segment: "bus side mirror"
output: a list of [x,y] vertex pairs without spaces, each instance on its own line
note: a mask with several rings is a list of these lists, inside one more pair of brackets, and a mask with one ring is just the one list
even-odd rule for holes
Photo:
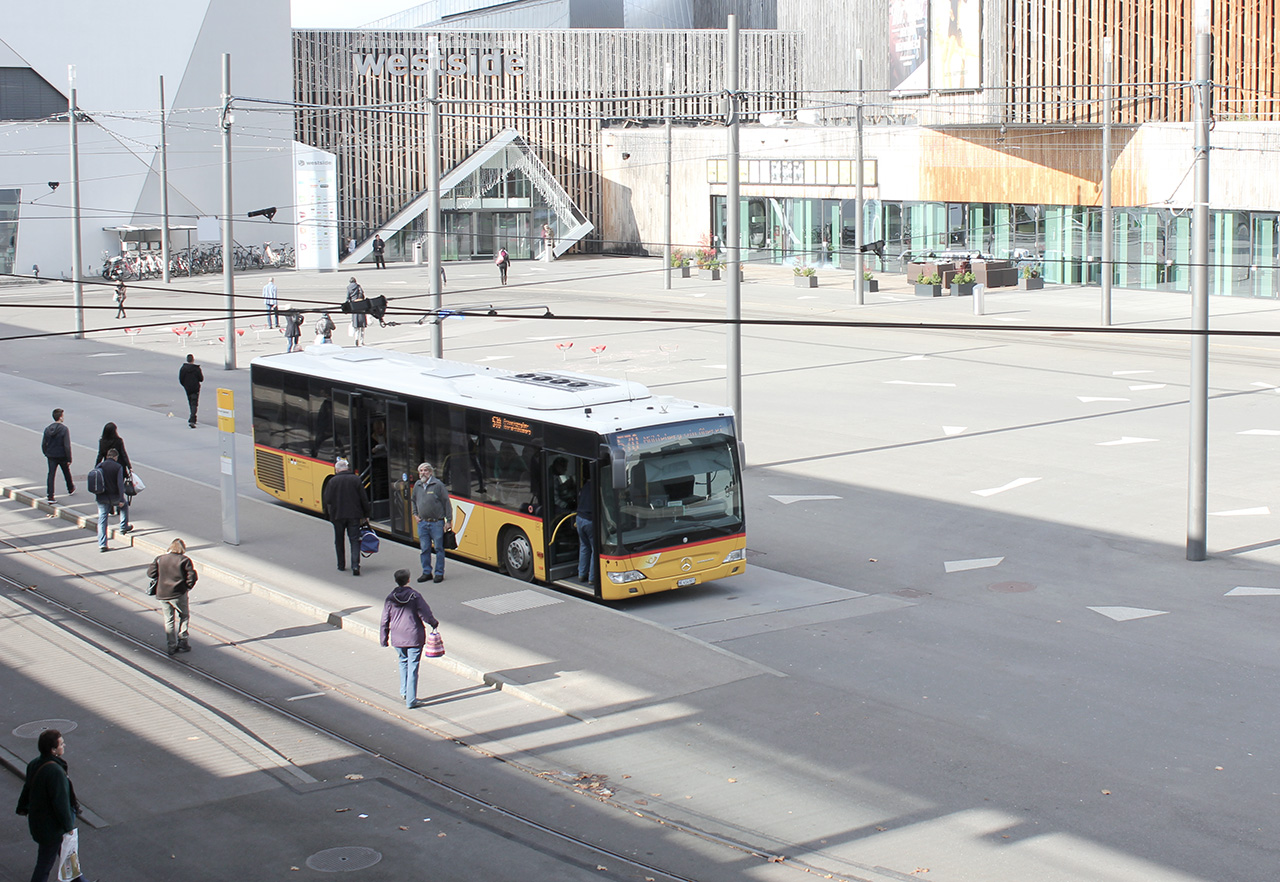
[[612,487],[615,493],[620,493],[626,484],[626,460],[624,451],[620,448],[602,444],[600,448],[600,459],[610,462]]

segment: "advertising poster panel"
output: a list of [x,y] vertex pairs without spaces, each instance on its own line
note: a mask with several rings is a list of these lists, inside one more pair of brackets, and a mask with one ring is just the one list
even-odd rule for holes
[[981,25],[979,0],[932,0],[931,31],[931,52],[930,71],[932,88],[939,90],[978,90],[981,85]]
[[294,189],[297,227],[296,265],[298,269],[336,270],[339,258],[337,224],[337,179],[335,155],[294,141]]
[[929,66],[928,43],[929,7],[928,0],[889,0],[889,27],[890,67],[889,86],[891,91],[898,94],[927,92],[929,85]]

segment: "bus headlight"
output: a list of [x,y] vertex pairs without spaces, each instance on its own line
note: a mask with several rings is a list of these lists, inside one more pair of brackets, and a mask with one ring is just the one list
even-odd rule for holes
[[728,553],[723,559],[722,563],[727,563],[745,560],[745,548],[741,549],[736,549]]
[[628,570],[630,571],[612,572],[607,573],[609,580],[615,584],[623,584],[641,580],[646,578],[643,573],[636,570]]

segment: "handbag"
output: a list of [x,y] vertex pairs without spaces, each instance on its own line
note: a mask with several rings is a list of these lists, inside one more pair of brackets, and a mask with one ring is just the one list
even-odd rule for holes
[[445,656],[445,650],[442,638],[437,630],[432,630],[426,637],[423,654],[429,658],[438,658]]
[[74,829],[63,835],[58,861],[58,882],[70,882],[82,876],[78,852],[78,829]]
[[367,525],[361,526],[360,539],[360,549],[362,556],[369,557],[378,552],[380,548],[380,537]]
[[445,550],[452,550],[457,549],[458,545],[455,532],[451,529],[446,529],[443,534],[443,546]]

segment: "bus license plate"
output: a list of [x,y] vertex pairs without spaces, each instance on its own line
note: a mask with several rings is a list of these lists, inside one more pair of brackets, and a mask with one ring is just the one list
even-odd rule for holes
[[677,587],[686,587],[691,585],[696,584],[696,577],[691,577],[687,578],[678,580]]

